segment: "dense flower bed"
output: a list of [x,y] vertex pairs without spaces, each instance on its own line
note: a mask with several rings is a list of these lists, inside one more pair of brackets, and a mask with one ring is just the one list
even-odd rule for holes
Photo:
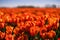
[[43,9],[37,8],[0,8],[0,40],[60,40],[60,9],[56,9],[52,8],[50,9],[46,8],[48,9],[42,8]]

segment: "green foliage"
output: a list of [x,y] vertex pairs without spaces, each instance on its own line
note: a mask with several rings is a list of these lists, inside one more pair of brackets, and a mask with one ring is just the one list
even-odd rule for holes
[[45,20],[45,25],[49,24],[48,23],[48,20]]
[[6,27],[5,27],[1,29],[2,32],[6,32]]

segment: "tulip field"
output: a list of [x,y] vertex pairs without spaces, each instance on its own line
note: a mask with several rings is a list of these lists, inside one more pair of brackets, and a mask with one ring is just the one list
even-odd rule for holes
[[0,8],[0,40],[60,40],[60,8]]

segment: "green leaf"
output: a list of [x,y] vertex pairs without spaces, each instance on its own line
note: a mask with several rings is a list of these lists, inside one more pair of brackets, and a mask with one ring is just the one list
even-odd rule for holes
[[33,40],[34,38],[35,37],[29,36],[29,40]]
[[48,23],[48,20],[45,20],[45,25],[49,24]]
[[42,40],[42,38],[39,39]]
[[6,27],[5,27],[1,29],[2,32],[6,32]]
[[57,40],[58,39],[59,31],[60,30],[56,30],[56,37],[55,35],[54,40]]

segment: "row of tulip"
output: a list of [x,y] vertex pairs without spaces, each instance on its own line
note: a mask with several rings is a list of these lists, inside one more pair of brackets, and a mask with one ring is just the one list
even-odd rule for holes
[[60,9],[52,9],[54,8],[49,9],[45,9],[41,8],[43,9],[37,8],[7,8],[3,9],[5,8],[0,8],[0,40],[60,40],[59,38],[60,36],[60,14],[59,16],[60,12],[59,11]]

